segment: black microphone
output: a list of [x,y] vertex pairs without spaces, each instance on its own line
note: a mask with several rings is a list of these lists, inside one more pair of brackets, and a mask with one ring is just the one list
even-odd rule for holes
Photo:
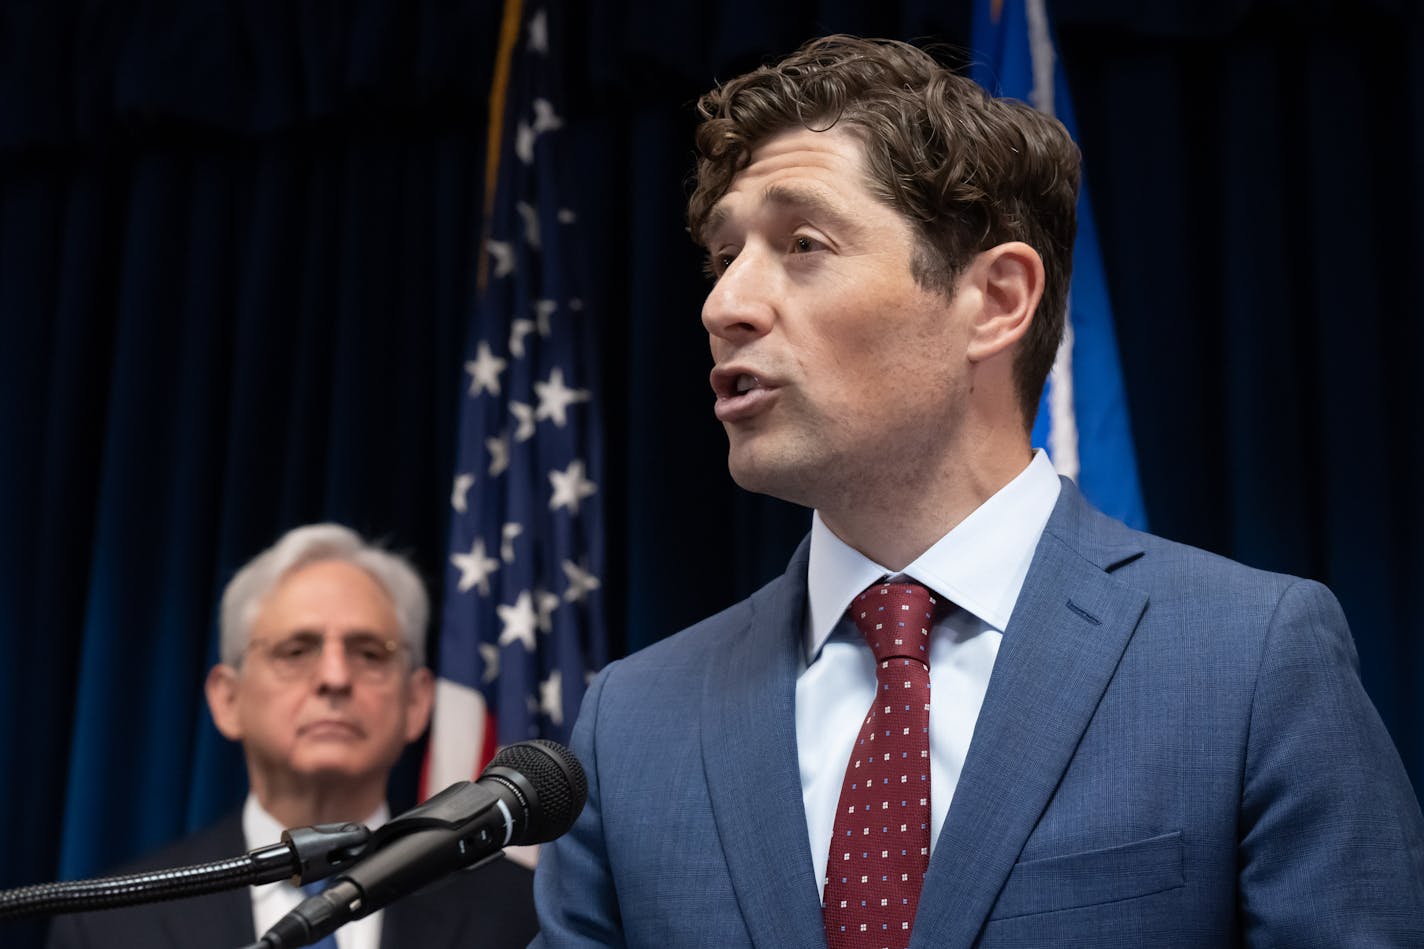
[[496,855],[507,845],[547,842],[568,831],[582,809],[587,795],[587,779],[577,758],[566,747],[546,739],[513,744],[500,750],[476,782],[458,782],[379,829],[358,859],[337,875],[322,893],[308,898],[275,924],[256,945],[270,949],[291,949],[313,943],[347,922],[365,916],[443,876]]

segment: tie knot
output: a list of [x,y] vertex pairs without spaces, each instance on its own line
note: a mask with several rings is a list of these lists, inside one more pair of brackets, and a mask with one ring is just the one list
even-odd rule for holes
[[882,581],[867,588],[852,601],[848,613],[873,652],[878,663],[893,658],[912,658],[929,666],[929,634],[940,606],[939,598],[931,591],[920,584],[904,581]]

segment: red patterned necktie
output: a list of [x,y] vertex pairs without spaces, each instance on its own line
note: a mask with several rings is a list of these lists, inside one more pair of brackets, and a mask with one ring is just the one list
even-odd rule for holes
[[860,730],[847,767],[834,824],[823,897],[823,915],[829,949],[904,949],[908,944],[929,857],[930,830],[929,687],[929,635],[939,603],[933,592],[916,583],[883,581],[868,588],[851,603],[848,613],[876,656],[876,696]]

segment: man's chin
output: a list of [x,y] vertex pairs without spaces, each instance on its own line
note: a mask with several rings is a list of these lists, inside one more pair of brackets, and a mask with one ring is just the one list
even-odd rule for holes
[[815,477],[806,470],[810,465],[781,458],[774,459],[760,456],[755,452],[734,447],[729,451],[728,460],[729,473],[736,484],[744,490],[807,506],[813,506],[808,499],[811,493],[808,488],[808,482],[813,481]]

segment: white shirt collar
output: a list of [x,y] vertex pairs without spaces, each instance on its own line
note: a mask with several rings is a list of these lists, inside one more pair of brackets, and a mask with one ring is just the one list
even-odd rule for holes
[[1045,452],[1039,448],[1024,471],[1008,483],[898,574],[872,561],[837,537],[824,523],[817,512],[813,514],[808,567],[808,605],[805,643],[807,662],[813,661],[858,592],[887,575],[905,575],[936,591],[1001,633],[1005,630],[1043,530],[1056,503],[1062,486]]

